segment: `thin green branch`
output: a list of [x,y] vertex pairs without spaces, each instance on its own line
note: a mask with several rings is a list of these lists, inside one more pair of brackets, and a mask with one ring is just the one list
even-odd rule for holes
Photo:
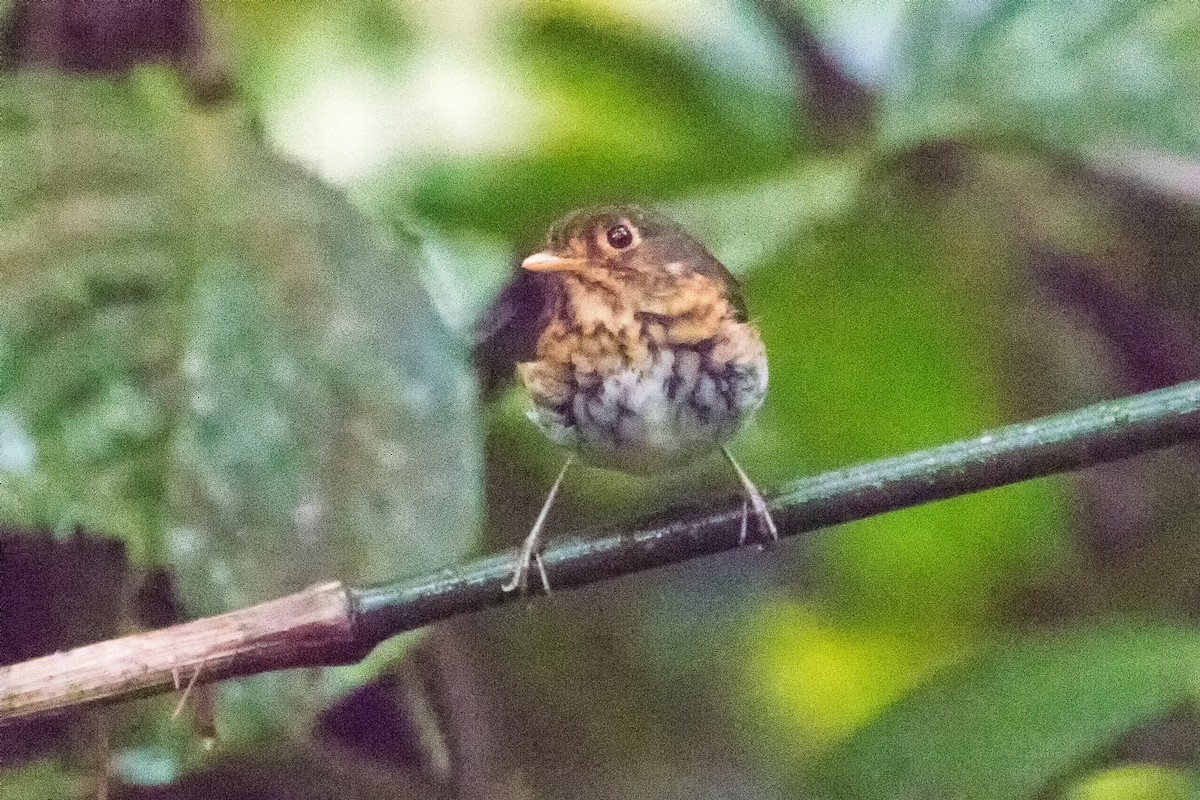
[[[195,680],[200,683],[280,669],[338,664],[359,659],[385,638],[444,619],[520,599],[501,588],[514,566],[511,552],[417,579],[362,589],[327,584],[268,603],[216,617],[84,647],[0,669],[0,721],[135,696],[170,691]],[[794,482],[769,503],[782,535],[789,538],[848,521],[1135,455],[1200,437],[1200,382],[1192,382],[1002,429],[972,439]],[[656,527],[552,545],[543,556],[547,573],[555,590],[566,590],[739,547],[741,505]]]
[[[799,536],[829,526],[900,509],[1128,457],[1200,436],[1200,382],[1189,383],[1008,427],[967,440],[793,482],[768,503],[784,537]],[[741,505],[693,519],[674,521],[661,527],[612,534],[585,541],[564,542],[550,548],[543,558],[551,586],[560,591],[739,547]],[[503,555],[470,564],[453,572],[351,592],[359,612],[358,628],[366,639],[376,640],[458,614],[497,605],[509,599],[498,587],[512,570],[511,557]]]

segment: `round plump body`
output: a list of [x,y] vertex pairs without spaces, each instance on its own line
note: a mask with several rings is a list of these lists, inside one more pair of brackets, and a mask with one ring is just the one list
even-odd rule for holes
[[634,472],[654,471],[679,467],[725,443],[766,397],[768,360],[758,331],[748,321],[733,277],[698,243],[670,220],[631,206],[579,212],[561,221],[552,230],[546,251],[526,259],[527,269],[552,273],[555,283],[553,314],[537,342],[535,359],[518,365],[518,375],[532,398],[531,418],[550,439],[594,464]]

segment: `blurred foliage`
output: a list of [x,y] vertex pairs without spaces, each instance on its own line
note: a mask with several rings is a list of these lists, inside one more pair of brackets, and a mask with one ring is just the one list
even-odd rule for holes
[[[0,402],[11,430],[1,512],[7,521],[70,530],[76,526],[122,539],[143,567],[170,565],[187,615],[220,613],[335,578],[359,584],[453,563],[472,547],[477,526],[479,465],[476,412],[462,348],[451,340],[420,286],[416,243],[369,222],[336,192],[274,157],[248,136],[237,114],[191,110],[172,77],[152,71],[124,81],[32,74],[8,76],[0,87],[3,161],[8,167],[1,191],[5,300],[0,337]],[[287,676],[263,676],[224,695],[223,734],[228,741],[267,735],[298,725],[324,706],[330,692]]]
[[831,761],[835,794],[859,797],[954,797],[1001,798],[1030,796],[1075,764],[1079,754],[1100,750],[1142,720],[1164,714],[1194,691],[1194,679],[1178,667],[1200,655],[1200,641],[1193,631],[1141,623],[1056,632],[1055,636],[995,647],[956,670],[913,691],[848,740]]
[[0,790],[6,797],[53,798],[82,796],[85,789],[85,780],[79,776],[70,774],[57,763],[48,760],[35,762],[16,769],[5,771],[0,777]]
[[[0,74],[0,522],[119,537],[140,569],[170,568],[187,614],[217,612],[329,577],[361,582],[454,562],[471,551],[482,506],[488,547],[507,547],[526,532],[562,457],[528,425],[516,394],[490,407],[483,437],[463,364],[473,321],[552,218],[580,203],[633,200],[669,208],[741,276],[771,354],[772,396],[736,449],[761,485],[966,436],[996,425],[1197,376],[1200,257],[1200,5],[1109,0],[851,0],[350,0],[210,0],[204,51],[120,77]],[[124,718],[111,740],[113,769],[132,797],[387,796],[388,784],[428,797],[1192,797],[1200,730],[1196,714],[1197,452],[1184,450],[866,520],[760,558],[750,552],[556,598],[533,613],[498,611],[457,623],[346,699],[312,738],[309,713],[366,676],[272,676],[225,686],[215,708],[223,742],[205,758],[190,731],[153,703]],[[551,520],[555,532],[614,523],[735,494],[736,485],[717,460],[680,475],[643,479],[580,469]],[[215,108],[187,88],[224,69],[238,95]],[[41,762],[7,774],[12,786],[51,786],[59,769]]]
[[886,94],[885,130],[903,144],[946,134],[1030,137],[1052,146],[1090,150],[1124,143],[1192,154],[1200,149],[1200,75],[1195,59],[1195,29],[1200,20],[1200,8],[1184,0],[1133,5],[1115,0],[1098,2],[1041,0],[987,3],[974,12],[955,0],[914,5],[896,77],[897,92]]
[[1104,771],[1073,788],[1066,796],[1073,800],[1182,800],[1196,796],[1197,785],[1194,777],[1181,770],[1152,765],[1134,765]]

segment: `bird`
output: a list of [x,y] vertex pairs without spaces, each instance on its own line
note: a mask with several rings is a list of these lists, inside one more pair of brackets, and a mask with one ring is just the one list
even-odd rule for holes
[[693,236],[665,214],[630,204],[578,209],[552,224],[543,249],[523,259],[507,314],[492,312],[493,330],[513,321],[512,309],[527,317],[523,338],[533,345],[531,355],[516,365],[516,376],[530,398],[529,417],[542,434],[569,453],[521,549],[511,578],[502,587],[507,592],[528,592],[530,572],[536,564],[545,594],[551,589],[540,555],[544,524],[570,466],[576,461],[628,473],[654,473],[678,469],[719,449],[733,469],[745,493],[740,544],[748,539],[748,510],[751,506],[767,541],[777,541],[779,532],[761,493],[729,450],[728,443],[765,400],[768,382],[767,354],[758,328],[749,321],[743,293],[734,276]]

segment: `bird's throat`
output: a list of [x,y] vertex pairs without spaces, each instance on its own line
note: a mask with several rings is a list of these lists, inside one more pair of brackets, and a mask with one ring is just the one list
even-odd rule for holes
[[693,346],[734,320],[735,312],[721,288],[701,276],[662,287],[638,287],[636,292],[616,281],[571,275],[564,278],[562,301],[555,318],[559,325],[585,335],[610,334],[616,338],[648,339],[656,343]]

